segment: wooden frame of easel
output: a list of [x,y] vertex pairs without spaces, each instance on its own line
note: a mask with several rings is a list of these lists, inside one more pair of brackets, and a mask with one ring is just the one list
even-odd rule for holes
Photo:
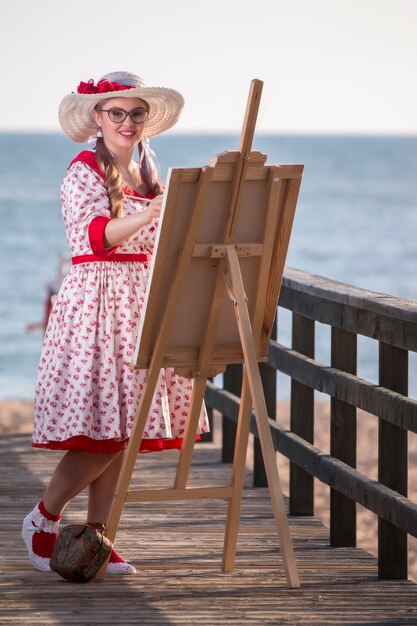
[[[252,404],[255,413],[287,583],[289,587],[299,587],[299,581],[279,477],[259,370],[258,361],[266,359],[303,168],[301,165],[265,166],[266,156],[251,150],[263,82],[254,80],[251,85],[240,144],[237,152],[226,152],[218,156],[209,167],[171,171],[161,221],[161,226],[147,294],[146,313],[141,323],[134,367],[148,369],[148,376],[138,408],[107,524],[107,536],[114,541],[125,502],[220,498],[229,501],[221,571],[232,572],[234,567]],[[160,371],[164,367],[174,367],[176,373],[194,378],[190,409],[173,488],[163,489],[129,489],[132,475]],[[203,399],[208,378],[225,370],[226,364],[244,362],[245,368],[231,481],[229,485],[188,488],[187,483]],[[208,301],[201,306],[206,313],[204,323],[194,331],[188,323],[185,335],[181,333],[181,303],[191,322],[192,315],[183,294],[202,282]],[[208,206],[223,206],[219,220],[221,226],[212,244],[201,236],[205,226],[204,215]],[[188,203],[190,208],[179,249],[172,251],[180,208]],[[255,221],[242,231],[239,222],[256,219],[257,203],[263,216],[260,234],[252,241],[249,234],[258,228]],[[187,343],[189,335],[193,336],[202,335],[192,346]],[[102,580],[105,574],[104,565],[95,579]],[[170,262],[170,255],[176,254],[176,263]],[[169,276],[169,270],[174,264],[176,272]],[[212,191],[218,181],[218,191]]]

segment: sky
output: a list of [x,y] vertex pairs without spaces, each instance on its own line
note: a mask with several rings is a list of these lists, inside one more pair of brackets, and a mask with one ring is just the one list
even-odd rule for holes
[[236,132],[241,128],[251,79],[257,78],[265,82],[256,131],[295,134],[311,133],[342,134],[417,134],[417,0],[204,0],[70,0],[0,0],[0,71],[2,87],[0,98],[0,131],[59,131],[57,112],[60,100],[76,88],[80,81],[97,80],[108,71],[127,70],[140,75],[148,86],[172,87],[184,94],[186,105],[175,132]]

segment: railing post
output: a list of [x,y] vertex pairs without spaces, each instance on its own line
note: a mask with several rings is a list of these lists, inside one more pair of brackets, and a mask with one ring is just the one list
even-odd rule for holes
[[[291,402],[290,427],[291,431],[300,436],[310,443],[314,443],[314,390],[308,386],[291,379]],[[293,463],[290,463],[290,515],[314,515],[314,480],[312,476]],[[293,312],[292,325],[292,348],[297,351],[309,357],[314,358],[315,342],[315,321]]]
[[[224,416],[222,418],[222,463],[232,463],[233,461],[237,428],[237,424],[231,420]],[[237,396],[240,397],[243,379],[243,365],[228,365],[224,374],[224,381],[223,388]]]
[[[379,421],[378,481],[403,495],[407,497],[408,469],[408,431],[380,419]],[[389,579],[408,579],[408,538],[406,533],[383,519],[378,518],[378,573],[380,578]],[[380,385],[398,392],[404,395],[408,395],[408,354],[407,350],[379,342],[379,381]]]
[[[356,469],[356,444],[357,436],[356,411],[355,407],[335,398],[331,398],[330,450],[331,455]],[[332,489],[330,495],[330,542],[332,546],[356,547],[356,502]],[[357,363],[357,337],[355,333],[331,327],[331,366],[348,373],[356,375]]]
[[[276,420],[277,386],[277,371],[266,363],[260,363],[260,372],[268,414],[269,418]],[[255,436],[254,441],[254,487],[267,487],[268,483],[259,439]],[[276,315],[271,336],[272,341],[277,339],[277,317]]]

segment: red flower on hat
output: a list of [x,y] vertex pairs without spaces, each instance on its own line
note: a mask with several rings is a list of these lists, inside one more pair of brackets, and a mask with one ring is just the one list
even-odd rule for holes
[[93,79],[91,79],[86,83],[81,81],[77,88],[77,93],[82,94],[98,94],[119,91],[126,90],[134,87],[122,85],[116,82],[111,82],[105,79],[99,81],[96,86]]

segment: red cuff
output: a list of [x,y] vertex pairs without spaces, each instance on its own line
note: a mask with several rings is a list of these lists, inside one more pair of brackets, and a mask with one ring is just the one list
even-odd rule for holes
[[120,244],[111,248],[105,248],[105,240],[104,233],[106,225],[112,218],[105,216],[97,216],[91,220],[88,229],[88,235],[91,248],[94,255],[104,259],[111,258],[120,246]]

